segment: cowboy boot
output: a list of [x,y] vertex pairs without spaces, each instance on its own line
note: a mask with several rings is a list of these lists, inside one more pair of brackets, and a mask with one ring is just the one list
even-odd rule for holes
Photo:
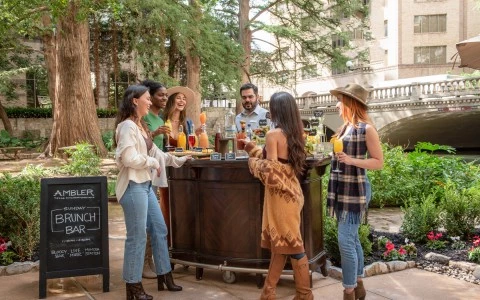
[[150,295],[146,294],[144,290],[141,282],[137,283],[126,283],[126,299],[129,300],[151,300],[154,298]]
[[275,294],[276,287],[285,265],[286,261],[286,255],[272,253],[271,256],[270,263],[267,275],[264,284],[261,296],[260,297],[261,300],[275,299],[276,293]]
[[157,277],[157,275],[155,272],[155,266],[153,260],[152,253],[152,249],[150,235],[147,234],[147,239],[145,251],[144,262],[143,266],[142,277],[145,278],[152,279]]
[[163,275],[158,275],[157,278],[157,286],[159,291],[165,290],[164,289],[164,284],[165,284],[168,290],[171,291],[181,291],[182,289],[182,287],[174,284],[173,277],[171,272],[168,273]]
[[355,299],[357,299],[364,300],[366,296],[366,291],[363,284],[363,281],[358,281],[357,283],[357,287],[355,287],[354,291],[355,295]]
[[353,291],[350,293],[346,293],[344,289],[343,296],[343,300],[354,300],[356,299],[355,292]]
[[306,255],[299,260],[291,258],[291,262],[294,273],[294,277],[296,290],[296,296],[292,299],[296,300],[313,299],[313,295],[310,287],[311,285],[311,278],[309,272],[309,265],[307,256]]

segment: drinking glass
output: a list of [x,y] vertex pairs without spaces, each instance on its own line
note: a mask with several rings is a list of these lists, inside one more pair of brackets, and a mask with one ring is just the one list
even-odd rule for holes
[[[171,132],[172,129],[172,125],[170,119],[167,119],[167,120],[164,125],[170,129]],[[166,137],[166,147],[170,147],[169,140],[169,133]]]
[[[333,151],[335,155],[338,153],[343,151],[343,140],[339,139],[335,139],[333,143]],[[336,166],[334,170],[331,171],[333,172],[339,173],[343,172],[339,169],[339,163],[338,158],[337,156],[336,162]]]
[[193,150],[196,142],[196,138],[195,134],[190,134],[188,135],[188,139],[189,149],[192,150]]

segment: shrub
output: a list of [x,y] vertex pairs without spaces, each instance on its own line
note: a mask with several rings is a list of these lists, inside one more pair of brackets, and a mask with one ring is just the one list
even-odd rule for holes
[[441,240],[443,234],[438,232],[436,233],[432,231],[427,234],[427,242],[426,246],[428,249],[435,250],[444,249],[446,246],[446,241]]
[[101,159],[95,154],[94,149],[91,144],[85,143],[77,143],[75,148],[70,149],[65,152],[69,155],[70,159],[68,164],[62,167],[62,171],[64,171],[69,174],[77,176],[81,176],[98,175],[101,173],[100,167],[101,163]]
[[21,260],[30,259],[38,245],[40,236],[40,178],[32,175],[25,175],[21,174],[13,178],[9,173],[4,173],[4,176],[0,180],[0,215],[0,235],[8,237],[12,244],[12,248]]
[[109,131],[102,134],[102,140],[108,152],[113,150],[113,139],[114,133],[113,131]]
[[469,189],[459,190],[457,188],[451,181],[445,187],[444,197],[441,202],[442,214],[442,222],[447,232],[451,236],[461,236],[466,240],[474,231],[476,225],[480,219],[480,189],[473,187]]
[[402,209],[404,213],[404,219],[401,226],[401,230],[408,239],[414,242],[425,242],[427,234],[431,231],[436,230],[440,224],[439,216],[440,210],[437,206],[435,200],[436,196],[434,195],[423,196],[423,201],[414,200],[410,199]]
[[480,237],[476,236],[475,236],[473,240],[473,245],[469,251],[468,254],[468,259],[475,262],[480,263]]

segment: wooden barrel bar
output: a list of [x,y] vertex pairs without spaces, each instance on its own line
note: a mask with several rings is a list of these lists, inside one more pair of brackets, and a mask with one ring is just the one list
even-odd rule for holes
[[[260,239],[264,191],[264,185],[250,174],[247,160],[227,161],[193,160],[187,162],[180,168],[168,168],[169,179],[171,259],[197,267],[197,279],[202,278],[203,268],[198,266],[204,264],[218,267],[219,265],[255,270],[268,271],[270,252],[260,247]],[[302,215],[301,229],[311,270],[321,269],[322,275],[327,275],[325,264],[326,258],[323,241],[323,212],[321,179],[330,160],[308,160],[306,169],[300,180],[305,199]]]

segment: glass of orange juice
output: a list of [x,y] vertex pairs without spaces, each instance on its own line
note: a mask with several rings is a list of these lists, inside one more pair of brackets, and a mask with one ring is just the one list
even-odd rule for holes
[[[336,138],[333,142],[333,152],[336,154],[343,151],[343,140]],[[336,168],[331,172],[335,172],[339,173],[342,172],[339,168],[339,162],[337,157],[336,162]]]
[[[170,118],[169,120],[168,118],[164,125],[170,129],[170,131],[172,130],[172,126]],[[170,147],[169,140],[169,138],[170,140],[169,135],[167,135],[166,147]]]

